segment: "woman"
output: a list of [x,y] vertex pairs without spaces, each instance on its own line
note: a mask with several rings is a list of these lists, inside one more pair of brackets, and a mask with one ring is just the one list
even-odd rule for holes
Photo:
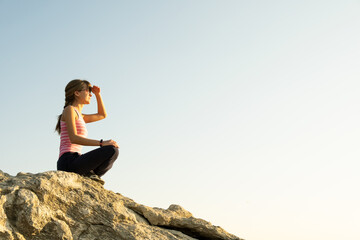
[[[87,131],[85,123],[95,122],[103,119],[107,116],[100,92],[100,88],[96,86],[92,86],[88,81],[76,79],[69,82],[65,89],[65,104],[63,112],[59,117],[56,129],[60,135],[60,149],[59,158],[57,162],[57,169],[64,171],[73,172],[90,177],[103,183],[100,177],[106,173],[112,166],[118,155],[118,146],[116,142],[112,140],[96,140],[87,138]],[[82,114],[82,109],[85,104],[90,104],[92,93],[96,96],[98,113],[94,114]],[[81,150],[82,146],[98,146],[100,147],[87,153],[81,155]]]

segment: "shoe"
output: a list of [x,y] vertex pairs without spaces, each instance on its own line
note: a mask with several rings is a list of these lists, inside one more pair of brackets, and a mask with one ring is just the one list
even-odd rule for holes
[[91,170],[86,176],[87,177],[94,181],[98,182],[103,185],[105,184],[105,181],[98,176],[98,175],[94,173],[95,172]]
[[105,183],[105,181],[99,177],[99,176],[95,174],[96,175],[91,175],[89,178],[95,181],[100,183],[102,185],[106,184]]

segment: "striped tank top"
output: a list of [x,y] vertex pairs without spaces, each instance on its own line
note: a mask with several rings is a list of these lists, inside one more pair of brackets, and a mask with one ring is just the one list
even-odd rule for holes
[[[60,150],[59,157],[63,154],[67,152],[77,152],[81,154],[82,145],[74,144],[71,143],[68,133],[66,123],[65,121],[60,121],[61,130],[60,137]],[[87,131],[84,119],[83,120],[82,114],[81,116],[75,108],[74,109],[78,116],[78,118],[75,122],[77,135],[83,137],[87,137]]]

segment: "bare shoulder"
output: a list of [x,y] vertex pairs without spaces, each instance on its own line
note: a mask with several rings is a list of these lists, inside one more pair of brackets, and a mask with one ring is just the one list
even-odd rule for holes
[[72,106],[68,106],[64,108],[61,119],[63,121],[65,121],[65,119],[73,116],[76,116],[74,108]]

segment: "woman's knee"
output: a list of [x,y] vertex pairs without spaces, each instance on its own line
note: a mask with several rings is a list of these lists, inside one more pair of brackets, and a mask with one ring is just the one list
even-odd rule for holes
[[114,162],[117,158],[119,154],[119,149],[115,147],[113,147],[114,153],[112,157],[114,160]]
[[118,148],[115,147],[111,145],[107,145],[109,146],[105,146],[102,148],[107,149],[105,150],[109,152],[109,154],[114,161],[118,156],[119,152]]

